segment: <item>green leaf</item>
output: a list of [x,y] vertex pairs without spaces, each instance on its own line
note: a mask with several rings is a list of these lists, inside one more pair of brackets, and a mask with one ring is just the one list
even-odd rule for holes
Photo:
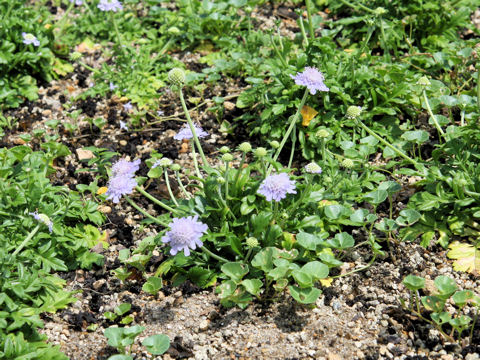
[[316,235],[311,234],[304,232],[299,232],[296,237],[297,243],[305,249],[315,251],[317,246],[323,243],[323,239],[320,237]]
[[328,266],[318,261],[311,261],[302,266],[301,271],[311,276],[314,280],[322,279],[326,278],[328,276],[329,270]]
[[154,276],[153,276],[149,278],[148,278],[146,282],[143,284],[142,289],[143,291],[148,293],[152,295],[156,295],[158,292],[163,286],[162,279]]
[[376,190],[369,193],[364,196],[365,201],[366,201],[372,204],[377,205],[383,202],[387,199],[389,193],[385,190]]
[[441,299],[446,299],[452,295],[457,289],[457,286],[454,280],[446,276],[441,275],[437,277],[434,281],[434,283],[439,292],[440,293],[436,296],[443,298]]
[[432,313],[431,316],[432,320],[439,325],[442,325],[449,322],[451,319],[451,315],[447,312],[443,312],[439,313]]
[[262,281],[258,279],[246,279],[241,282],[241,283],[249,293],[253,295],[258,296],[260,292],[260,290],[263,285]]
[[457,271],[462,271],[471,273],[475,273],[480,271],[480,250],[474,246],[470,244],[464,243],[460,243],[458,240],[449,245],[449,251],[446,256],[451,259],[455,259],[453,264],[453,268]]
[[122,340],[124,337],[124,330],[123,328],[115,327],[109,327],[104,331],[104,335],[107,337],[108,341],[108,345],[115,347],[115,348],[122,347]]
[[115,355],[113,355],[108,358],[108,360],[133,360],[133,357],[129,355],[119,354]]
[[407,141],[413,142],[417,144],[421,144],[427,142],[429,139],[429,133],[423,130],[416,130],[414,131],[407,131],[401,135],[401,139],[402,138]]
[[395,220],[398,225],[403,226],[407,226],[412,225],[416,222],[421,218],[421,214],[417,211],[413,209],[405,209],[401,211],[400,212],[399,217]]
[[301,288],[312,287],[313,285],[313,280],[312,276],[300,270],[293,270],[291,274],[295,280],[299,285]]
[[424,306],[427,310],[432,311],[437,313],[441,312],[444,308],[445,302],[444,300],[438,297],[434,296],[425,296],[421,298],[421,301]]
[[321,291],[315,287],[303,289],[292,285],[288,287],[291,295],[297,302],[304,304],[311,304],[316,302],[321,293]]
[[465,306],[468,301],[474,298],[474,294],[472,291],[468,290],[464,290],[462,291],[458,291],[452,296],[452,300],[454,301],[456,306],[461,307]]
[[404,278],[403,283],[410,291],[415,291],[423,288],[425,284],[425,279],[414,275],[409,275]]
[[354,246],[355,241],[351,235],[345,232],[341,232],[343,233],[337,233],[334,238],[327,241],[328,244],[332,247],[336,249],[341,249],[343,250]]
[[118,316],[122,316],[123,315],[129,311],[131,310],[131,304],[129,303],[122,303],[114,309],[114,311]]
[[234,281],[238,283],[248,272],[249,271],[247,266],[239,262],[230,262],[222,265],[221,270],[221,271],[229,277]]
[[151,354],[156,355],[161,355],[163,354],[169,349],[170,345],[170,341],[168,336],[163,334],[155,334],[144,339],[142,343]]
[[349,216],[352,212],[351,210],[342,205],[336,204],[332,205],[324,206],[324,210],[325,214],[329,219],[334,220],[338,219],[341,217],[345,216]]

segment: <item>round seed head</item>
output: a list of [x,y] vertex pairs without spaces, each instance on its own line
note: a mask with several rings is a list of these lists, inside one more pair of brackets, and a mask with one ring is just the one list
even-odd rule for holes
[[280,143],[278,141],[274,140],[275,141],[271,141],[270,144],[273,147],[271,148],[278,149],[280,145]]
[[246,239],[246,245],[250,248],[254,248],[258,246],[259,244],[258,239],[254,237],[250,237]]
[[179,171],[181,170],[181,166],[178,164],[175,163],[171,165],[170,168],[173,171]]
[[226,181],[224,177],[217,177],[216,180],[218,184],[224,184]]
[[219,149],[220,153],[224,154],[230,152],[230,151],[229,147],[225,146],[223,146]]
[[247,142],[244,142],[239,145],[239,150],[242,152],[246,153],[250,152],[252,148],[251,144]]
[[316,132],[316,136],[319,138],[328,138],[330,134],[327,129],[321,129]]
[[171,159],[167,158],[164,158],[160,159],[158,163],[160,167],[161,166],[164,167],[169,167],[173,163]]
[[344,159],[341,164],[344,168],[350,169],[354,167],[354,162],[350,159]]
[[362,108],[359,106],[349,106],[346,112],[346,117],[350,119],[355,119],[359,117],[362,111]]
[[267,150],[263,147],[259,147],[254,150],[254,155],[257,157],[261,158],[266,156],[267,154]]
[[178,86],[182,86],[185,82],[186,75],[184,70],[180,68],[174,68],[169,71],[168,76],[168,80],[174,85]]
[[233,156],[229,153],[226,153],[222,155],[222,160],[226,162],[229,162],[233,160]]
[[422,76],[417,82],[417,84],[425,87],[430,86],[431,84],[429,80],[426,76]]

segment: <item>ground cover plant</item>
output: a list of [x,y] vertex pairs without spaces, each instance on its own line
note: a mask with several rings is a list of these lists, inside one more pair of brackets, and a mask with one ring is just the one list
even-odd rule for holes
[[[366,280],[377,265],[397,268],[395,308],[414,328],[412,338],[428,343],[434,330],[442,349],[454,343],[457,353],[473,351],[479,337],[477,277],[480,265],[480,216],[479,131],[480,105],[479,30],[474,24],[477,1],[292,1],[230,0],[214,1],[61,0],[32,2],[0,1],[3,41],[0,48],[0,133],[2,137],[1,228],[0,358],[60,359],[67,357],[48,343],[40,328],[58,309],[83,331],[100,332],[109,348],[98,352],[99,358],[132,359],[142,346],[151,354],[190,357],[175,333],[151,332],[130,297],[123,303],[102,303],[99,295],[106,289],[133,290],[155,303],[175,288],[214,291],[221,309],[268,307],[287,300],[311,312],[344,281]],[[405,265],[404,245],[414,243],[447,261],[454,278]],[[70,313],[76,296],[98,302],[97,315],[86,311]],[[73,291],[78,277],[97,276],[85,293]],[[77,82],[60,90],[47,84],[54,79]],[[370,349],[372,356],[387,356],[385,350]],[[474,285],[456,285],[461,275]],[[409,349],[428,348],[411,340]],[[118,229],[111,240],[111,224]],[[42,101],[49,107],[36,111]]]

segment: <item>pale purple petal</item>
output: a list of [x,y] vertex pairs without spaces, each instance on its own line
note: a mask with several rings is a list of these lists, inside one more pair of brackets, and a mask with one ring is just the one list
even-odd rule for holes
[[258,193],[265,196],[267,201],[279,201],[285,198],[287,194],[296,194],[295,185],[295,181],[290,179],[286,173],[281,173],[268,176],[261,184],[259,188]]
[[306,86],[309,90],[312,95],[315,95],[317,90],[322,91],[328,92],[329,88],[324,84],[324,76],[320,71],[315,68],[310,67],[306,67],[302,73],[297,73],[297,76],[290,75],[291,78],[294,79],[297,85]]
[[162,243],[168,243],[171,247],[170,254],[175,255],[178,251],[183,251],[186,257],[190,255],[190,249],[193,250],[204,245],[200,239],[203,234],[207,232],[208,226],[198,221],[198,215],[180,218],[174,218],[170,224],[170,231],[166,232],[162,239]]
[[[175,140],[180,140],[189,139],[193,138],[193,135],[189,125],[188,124],[184,124],[184,125],[180,130],[174,137]],[[198,138],[202,138],[208,136],[209,134],[205,131],[198,125],[194,123],[194,130]]]

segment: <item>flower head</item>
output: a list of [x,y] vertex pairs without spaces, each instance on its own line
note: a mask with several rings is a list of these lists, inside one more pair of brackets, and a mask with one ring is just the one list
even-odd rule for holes
[[347,109],[346,114],[345,116],[349,119],[355,119],[359,117],[362,111],[362,108],[359,106],[349,106]]
[[322,173],[322,169],[319,165],[314,162],[311,162],[305,166],[305,170],[306,172],[314,174],[318,174]]
[[156,161],[155,162],[152,166],[152,169],[158,167],[158,166],[167,168],[168,167],[173,163],[171,159],[167,158],[163,158]]
[[186,77],[185,71],[183,69],[179,68],[174,68],[169,71],[168,75],[168,79],[173,85],[177,86],[181,86],[185,83]]
[[130,162],[124,159],[119,159],[112,167],[112,177],[128,177],[132,178],[135,176],[135,172],[139,170],[140,165],[141,161],[142,160],[138,159],[132,162]]
[[157,115],[160,116],[164,116],[164,111],[162,110],[157,110]]
[[[189,139],[193,138],[193,134],[188,124],[185,124],[180,130],[174,137],[175,140],[180,140]],[[196,134],[198,138],[202,138],[208,136],[209,134],[205,131],[198,125],[194,123],[194,129]]]
[[119,87],[112,82],[111,83],[110,81],[109,86],[110,91],[113,91],[117,88]]
[[48,227],[50,233],[52,233],[53,229],[53,223],[48,216],[42,213],[40,214],[39,215],[37,211],[33,212],[30,212],[29,215],[33,216],[36,220],[44,224]]
[[80,6],[83,4],[83,0],[70,0],[70,3],[74,3],[75,5]]
[[285,198],[287,194],[296,194],[295,185],[295,181],[290,179],[286,173],[281,173],[268,176],[261,184],[257,192],[265,196],[267,201],[273,200],[277,202]]
[[23,32],[22,31],[23,43],[27,45],[32,44],[38,47],[40,44],[39,40],[32,34]]
[[123,105],[124,110],[126,111],[130,111],[133,107],[131,103],[132,102],[127,102],[127,103]]
[[99,4],[96,6],[102,11],[111,11],[116,12],[120,10],[123,10],[123,7],[121,3],[117,0],[100,0]]
[[127,131],[128,131],[128,127],[124,121],[120,120],[120,129]]
[[107,197],[107,200],[111,200],[115,203],[118,203],[121,197],[128,194],[132,193],[133,190],[137,184],[136,180],[132,177],[124,176],[115,176],[109,179],[108,185],[108,189],[106,193]]
[[297,76],[290,75],[291,78],[294,79],[297,85],[306,86],[309,90],[312,95],[315,95],[317,91],[324,91],[326,92],[330,90],[324,83],[324,76],[320,71],[315,68],[310,67],[306,67],[302,73],[297,73]]
[[199,247],[203,246],[203,243],[200,239],[203,234],[207,232],[208,226],[198,221],[198,215],[180,218],[174,218],[170,224],[170,231],[166,232],[165,236],[162,237],[162,242],[167,243],[171,246],[170,255],[176,255],[178,251],[184,251],[185,256],[190,256],[190,249],[194,250],[197,246]]

